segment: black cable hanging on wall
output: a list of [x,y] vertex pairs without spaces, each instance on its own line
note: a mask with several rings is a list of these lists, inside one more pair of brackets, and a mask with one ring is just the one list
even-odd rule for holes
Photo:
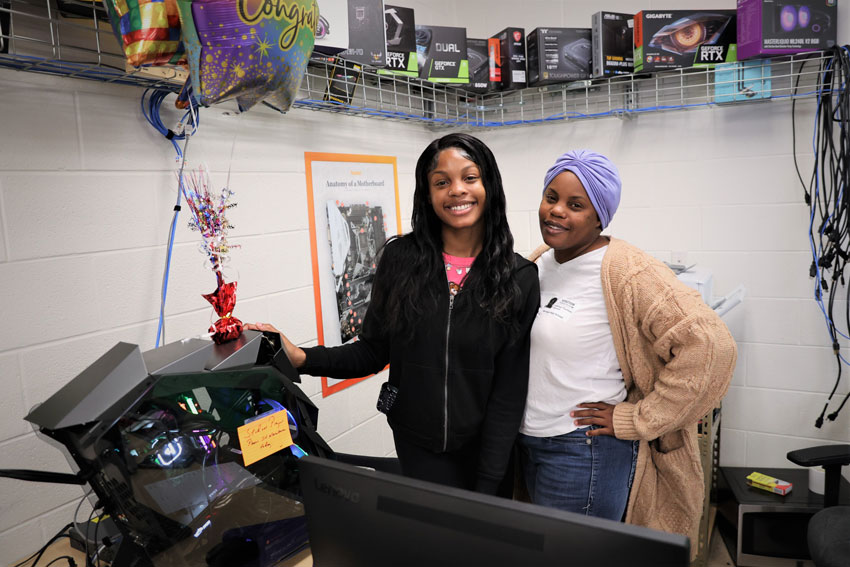
[[[808,184],[803,180],[797,161],[795,119],[796,99],[792,97],[792,138],[795,167],[803,189],[805,201],[810,209],[809,238],[813,260],[808,274],[814,279],[814,297],[823,313],[837,364],[837,374],[834,385],[815,424],[819,428],[823,425],[824,417],[833,422],[850,397],[850,390],[844,397],[837,409],[827,415],[827,411],[841,381],[842,364],[850,364],[841,354],[839,338],[850,339],[850,291],[846,286],[844,272],[850,258],[850,163],[850,100],[846,87],[850,74],[850,52],[846,46],[831,49],[831,56],[820,63],[816,116],[813,137],[814,165]],[[836,325],[835,303],[840,293],[845,300],[844,317],[844,332]],[[801,67],[794,90],[794,96],[799,85]]]

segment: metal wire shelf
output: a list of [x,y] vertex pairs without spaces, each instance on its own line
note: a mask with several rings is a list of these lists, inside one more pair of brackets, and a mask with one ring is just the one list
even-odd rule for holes
[[[478,129],[580,120],[611,116],[630,117],[644,113],[817,96],[821,89],[822,69],[831,56],[820,51],[796,56],[746,62],[730,67],[681,69],[650,74],[635,74],[498,93],[474,94],[459,88],[400,76],[380,74],[376,68],[361,67],[356,81],[349,73],[336,83],[352,94],[343,102],[329,100],[326,89],[340,59],[314,56],[305,75],[293,108],[387,120],[419,123],[432,128],[459,127]],[[121,84],[179,91],[186,77],[185,69],[165,67],[147,68],[128,67],[99,0],[61,0],[61,12],[54,0],[0,0],[0,16],[9,15],[9,24],[0,29],[0,39],[7,49],[0,49],[0,67]]]

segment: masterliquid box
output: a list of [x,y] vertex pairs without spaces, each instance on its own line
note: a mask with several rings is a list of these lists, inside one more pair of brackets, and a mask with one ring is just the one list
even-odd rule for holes
[[469,82],[469,78],[466,39],[466,28],[423,25],[415,25],[415,34],[419,77],[436,83],[458,83],[465,84]]
[[469,83],[465,88],[465,90],[476,93],[485,93],[490,90],[488,40],[477,38],[466,38],[467,52],[467,57],[469,68]]
[[417,48],[416,43],[414,13],[413,9],[389,5],[385,5],[384,11],[385,31],[387,40],[386,61],[386,69],[379,69],[378,74],[397,74],[412,77],[418,77]]
[[736,28],[735,10],[717,10],[685,11],[670,10],[666,11],[641,11],[634,16],[634,72],[644,72],[695,66],[709,66],[720,63],[737,61]]
[[508,28],[491,37],[488,41],[488,49],[490,73],[490,82],[495,83],[497,90],[506,90],[521,89],[527,87],[525,34],[523,28]]
[[384,20],[384,0],[348,0],[349,18],[349,45],[347,50],[340,53],[341,57],[354,62],[379,67],[386,66],[386,28]]
[[586,79],[590,78],[592,53],[591,28],[536,28],[527,36],[529,83],[532,87]]
[[606,77],[614,75],[633,73],[633,14],[629,14],[609,12],[597,12],[592,17],[591,27],[592,33],[592,77]]
[[770,0],[738,0],[738,24],[737,28],[739,59],[744,59],[796,53],[814,50],[824,50],[832,47],[836,44],[837,0],[801,0],[793,2]]

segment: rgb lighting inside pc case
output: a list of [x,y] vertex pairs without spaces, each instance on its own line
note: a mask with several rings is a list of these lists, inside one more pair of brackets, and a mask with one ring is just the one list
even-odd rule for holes
[[[195,339],[170,344],[142,354],[136,345],[119,343],[25,418],[66,449],[82,477],[86,479],[123,536],[113,567],[124,565],[166,567],[188,566],[267,567],[304,548],[308,540],[299,484],[299,458],[304,455],[333,456],[333,452],[316,432],[318,410],[296,384],[300,379],[280,348],[278,336],[246,331],[235,341],[221,345]],[[285,412],[293,445],[245,466],[237,428],[274,412]]]

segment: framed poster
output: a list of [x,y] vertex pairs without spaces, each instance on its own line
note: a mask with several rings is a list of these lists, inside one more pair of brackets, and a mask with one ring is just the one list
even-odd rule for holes
[[[372,280],[376,269],[377,254],[387,239],[401,232],[400,210],[398,196],[396,157],[305,152],[311,246],[318,343],[327,346],[336,346],[355,340],[370,300]],[[325,397],[367,378],[340,380],[322,377],[322,392]]]

